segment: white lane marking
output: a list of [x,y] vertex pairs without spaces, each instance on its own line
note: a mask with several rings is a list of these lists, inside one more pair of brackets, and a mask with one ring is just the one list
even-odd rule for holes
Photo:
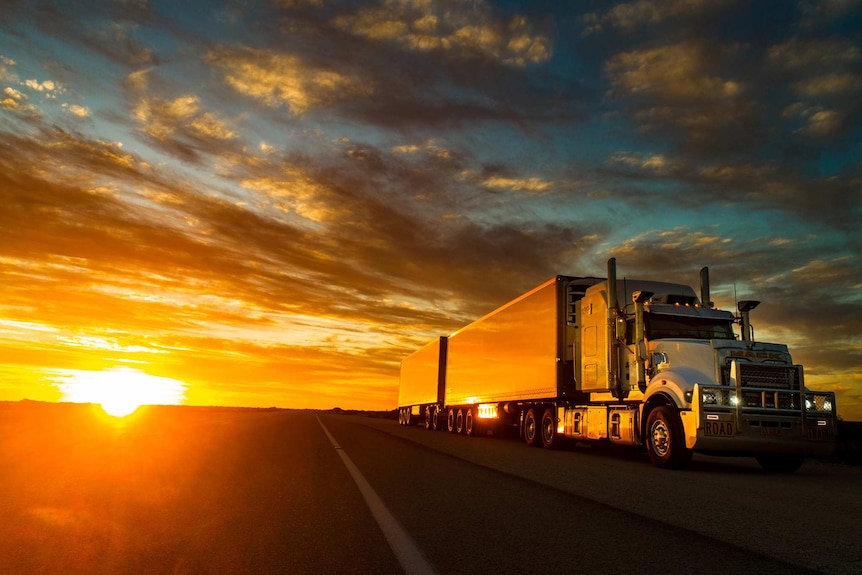
[[349,457],[321,421],[319,417],[316,417],[321,427],[338,453],[357,486],[395,555],[407,575],[435,575],[435,572],[419,548],[397,520],[391,513]]

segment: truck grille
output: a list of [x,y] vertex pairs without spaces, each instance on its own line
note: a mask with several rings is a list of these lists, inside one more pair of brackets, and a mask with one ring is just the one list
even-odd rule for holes
[[739,364],[739,377],[742,387],[764,388],[786,390],[798,390],[800,386],[799,370],[792,366],[745,363]]
[[771,391],[746,391],[744,390],[741,395],[741,403],[743,407],[749,407],[771,409],[794,410],[800,409],[799,393],[786,393]]

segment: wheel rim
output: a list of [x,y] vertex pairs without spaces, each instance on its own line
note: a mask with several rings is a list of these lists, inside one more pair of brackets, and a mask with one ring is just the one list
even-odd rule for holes
[[525,433],[528,439],[531,440],[535,437],[536,429],[536,423],[534,418],[528,418],[525,425]]
[[550,443],[553,438],[554,432],[554,423],[552,418],[545,418],[542,426],[543,438],[546,443]]
[[670,449],[670,434],[669,429],[665,422],[661,420],[658,420],[652,423],[651,432],[652,448],[657,455],[663,457],[667,455]]

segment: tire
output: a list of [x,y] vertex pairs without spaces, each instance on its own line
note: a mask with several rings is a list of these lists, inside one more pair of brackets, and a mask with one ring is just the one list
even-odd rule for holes
[[464,409],[458,409],[456,417],[456,432],[461,435],[464,431]]
[[447,430],[451,433],[455,433],[455,411],[450,408],[447,415]]
[[534,409],[530,408],[526,413],[524,420],[524,439],[527,445],[531,447],[536,447],[541,445],[540,438],[540,423],[538,420]]
[[398,421],[399,425],[404,425],[404,410],[403,408],[399,408],[398,413]]
[[406,408],[405,411],[404,420],[404,424],[405,426],[409,426],[413,425],[413,423],[412,408]]
[[555,410],[552,406],[543,411],[540,430],[542,446],[549,449],[555,449],[561,446],[562,439],[557,433],[557,423]]
[[476,415],[476,407],[471,407],[466,409],[464,419],[464,433],[469,437],[473,437],[477,434],[478,428],[478,423]]
[[788,454],[764,454],[755,457],[758,463],[767,473],[792,473],[799,469],[803,464],[805,460],[803,456]]
[[435,431],[439,431],[444,427],[441,421],[440,416],[439,410],[436,408],[432,408],[432,429]]
[[645,440],[647,451],[653,464],[660,468],[673,469],[682,469],[691,461],[692,453],[686,446],[682,423],[676,410],[667,406],[658,406],[651,411],[648,417]]
[[433,407],[427,406],[425,410],[425,429],[431,429],[431,425],[433,413]]

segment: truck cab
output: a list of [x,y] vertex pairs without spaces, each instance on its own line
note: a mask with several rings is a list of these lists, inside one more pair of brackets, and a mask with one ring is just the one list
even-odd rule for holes
[[[581,300],[574,355],[582,360],[575,370],[578,388],[589,395],[589,404],[606,403],[610,416],[631,414],[631,443],[643,443],[655,463],[669,467],[683,466],[694,451],[712,454],[754,455],[766,470],[791,471],[801,465],[805,455],[824,456],[834,452],[837,426],[834,393],[812,392],[805,387],[802,366],[794,363],[786,345],[754,341],[747,314],[758,302],[739,302],[740,315],[714,308],[710,301],[702,302],[690,286],[661,282],[615,279],[615,269],[609,269],[609,280],[591,287]],[[613,422],[606,424],[613,441]]]

